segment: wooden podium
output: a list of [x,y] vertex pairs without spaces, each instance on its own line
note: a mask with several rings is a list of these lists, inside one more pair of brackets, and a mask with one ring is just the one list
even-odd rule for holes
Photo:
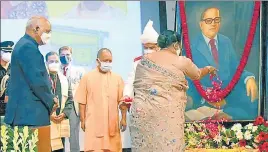
[[37,146],[38,152],[51,152],[51,146],[50,131],[50,126],[45,126],[41,127],[35,128],[38,129],[38,139]]

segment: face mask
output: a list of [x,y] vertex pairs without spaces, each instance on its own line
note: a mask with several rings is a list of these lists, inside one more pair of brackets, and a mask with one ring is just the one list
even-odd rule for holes
[[144,54],[149,54],[155,52],[155,50],[149,49],[145,49],[144,52]]
[[60,56],[60,59],[61,63],[65,65],[70,63],[71,61],[71,57],[67,56]]
[[50,42],[51,34],[52,33],[47,33],[43,32],[41,36],[41,41],[42,39],[43,44],[48,44]]
[[58,72],[60,67],[60,64],[58,63],[50,63],[49,65],[48,63],[48,68],[50,72]]
[[176,49],[178,50],[176,51],[178,56],[180,55],[181,51],[180,49]]
[[5,52],[1,51],[1,59],[5,61],[6,62],[10,62],[11,58],[11,53],[9,52]]
[[112,70],[112,63],[106,62],[101,62],[99,59],[99,61],[101,64],[100,68],[102,72],[103,71],[104,72],[108,72]]

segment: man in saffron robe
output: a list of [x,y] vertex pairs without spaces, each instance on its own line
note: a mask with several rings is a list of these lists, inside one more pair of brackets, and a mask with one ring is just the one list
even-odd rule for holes
[[121,77],[111,71],[112,67],[112,54],[110,50],[106,48],[102,48],[104,49],[99,50],[97,57],[98,66],[94,69],[88,73],[83,76],[81,80],[75,95],[75,101],[79,103],[80,113],[81,127],[85,132],[85,152],[121,152],[122,148],[120,132],[119,124],[118,105],[122,114],[122,118],[120,124],[123,132],[126,128],[126,114],[127,108],[125,104],[119,104],[122,99],[124,86],[124,83]]

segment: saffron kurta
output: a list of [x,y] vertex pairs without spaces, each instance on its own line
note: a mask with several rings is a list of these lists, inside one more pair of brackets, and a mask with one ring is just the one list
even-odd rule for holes
[[100,73],[98,69],[95,69],[85,75],[81,80],[75,95],[75,101],[81,104],[86,104],[85,133],[85,151],[89,151],[100,152],[106,150],[113,152],[121,152],[122,150],[120,132],[119,126],[118,105],[123,93],[124,83],[120,76],[112,72],[104,73]]

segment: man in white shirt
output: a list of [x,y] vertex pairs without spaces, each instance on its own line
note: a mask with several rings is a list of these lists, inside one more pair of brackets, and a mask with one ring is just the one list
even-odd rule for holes
[[[149,20],[147,24],[144,29],[143,33],[140,38],[144,48],[144,54],[147,54],[155,52],[160,50],[160,49],[157,44],[158,34],[153,27],[153,21]],[[133,68],[128,77],[127,81],[125,85],[124,92],[124,98],[129,98],[133,99],[134,97],[133,85],[135,77],[136,68],[142,57],[143,56],[139,56],[134,59]],[[121,134],[121,137],[123,149],[127,149],[131,148],[131,142],[129,128],[127,127],[126,131]],[[127,121],[129,121],[129,113],[127,113]],[[126,123],[129,124],[129,122]]]
[[[72,58],[72,48],[68,46],[64,46],[59,49],[60,60],[61,62],[61,71],[68,79],[71,83],[71,84],[73,95],[75,95],[76,90],[83,75],[84,75],[85,71],[83,68],[74,66],[71,64]],[[65,144],[65,152],[80,152],[79,137],[80,124],[79,111],[79,107],[78,103],[74,102],[74,108],[71,113],[69,118],[70,122],[70,131],[71,129],[69,141],[69,144],[67,139],[66,141],[68,142]]]

